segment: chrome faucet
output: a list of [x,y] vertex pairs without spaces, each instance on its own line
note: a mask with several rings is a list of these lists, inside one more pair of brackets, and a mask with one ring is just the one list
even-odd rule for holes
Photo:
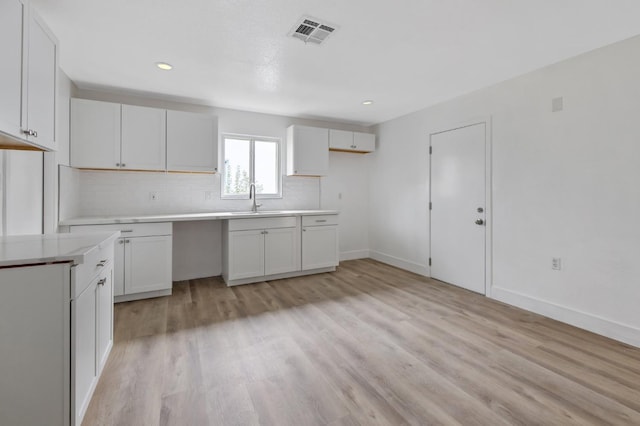
[[252,207],[251,211],[253,212],[257,212],[259,206],[260,208],[261,204],[256,204],[256,188],[255,183],[250,183],[249,188],[249,198],[252,199]]

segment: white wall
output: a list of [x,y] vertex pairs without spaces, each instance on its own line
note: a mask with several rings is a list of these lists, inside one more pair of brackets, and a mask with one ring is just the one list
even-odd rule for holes
[[[378,126],[380,148],[372,157],[370,227],[372,256],[428,275],[428,137],[429,133],[480,116],[492,115],[493,133],[493,279],[491,294],[496,298],[640,346],[640,284],[640,227],[637,222],[640,212],[640,142],[640,127],[637,122],[640,105],[640,37],[636,37]],[[551,99],[564,97],[564,111],[551,113]],[[562,257],[562,271],[551,270],[551,257]]]
[[[220,200],[220,175],[205,175],[96,171],[80,171],[77,209],[61,207],[66,215],[91,216],[232,210],[247,210],[250,206],[250,200]],[[366,156],[351,154],[332,155],[329,178],[283,177],[283,199],[260,200],[263,209],[337,209],[341,211],[339,228],[341,259],[368,257],[368,226],[366,218],[368,203],[368,161]],[[76,90],[74,97],[162,108],[208,113],[217,116],[219,133],[234,133],[275,137],[286,141],[286,127],[296,124],[365,132],[369,129],[353,125],[185,104],[124,93],[82,90]],[[217,247],[210,262],[202,258],[202,253],[211,252],[211,241],[220,241],[219,225],[202,222],[174,225],[174,281],[220,274],[220,251]],[[156,201],[149,201],[149,191],[156,191],[160,198]],[[75,202],[69,191],[62,188],[66,199]],[[62,183],[75,184],[73,173]],[[212,192],[212,200],[205,200],[205,192]],[[282,143],[283,159],[286,158],[286,144]],[[338,192],[342,192],[342,200],[337,200]]]
[[322,178],[321,193],[321,207],[325,209],[336,210],[340,211],[339,220],[341,225],[339,230],[340,260],[346,260],[369,257],[369,229],[368,225],[369,189],[369,170],[370,154],[359,154],[340,152],[330,152],[329,169],[328,176]]

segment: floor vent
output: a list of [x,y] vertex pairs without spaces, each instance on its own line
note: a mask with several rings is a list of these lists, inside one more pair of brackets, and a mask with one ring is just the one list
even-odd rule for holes
[[306,17],[302,17],[294,26],[289,35],[306,43],[320,44],[323,42],[337,29],[336,26],[319,20],[314,18]]

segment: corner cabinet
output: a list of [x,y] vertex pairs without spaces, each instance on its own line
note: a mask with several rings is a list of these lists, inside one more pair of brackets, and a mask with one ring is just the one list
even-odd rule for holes
[[287,175],[292,176],[324,176],[328,174],[329,160],[329,129],[293,125],[287,128]]
[[[3,0],[0,4],[0,54],[4,63],[0,69],[0,141],[0,145],[9,147],[19,145],[21,149],[56,150],[55,127],[57,54],[57,40],[34,10],[30,8],[27,1],[15,0]],[[14,141],[26,142],[23,145]]]
[[0,269],[0,339],[6,344],[0,345],[0,425],[23,425],[80,426],[113,344],[113,239],[108,243],[94,247],[86,254],[84,263],[76,265],[69,262],[27,265]]
[[172,291],[172,223],[141,223],[134,224],[83,225],[70,226],[70,233],[101,232],[111,232],[120,231],[121,236],[115,243],[114,274],[114,302],[121,302],[170,295]]
[[331,151],[335,151],[359,153],[367,153],[375,151],[375,134],[329,129],[329,148]]

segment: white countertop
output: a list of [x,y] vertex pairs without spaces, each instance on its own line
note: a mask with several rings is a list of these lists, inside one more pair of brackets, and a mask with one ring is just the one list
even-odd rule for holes
[[95,233],[55,234],[6,236],[0,237],[0,267],[25,265],[56,262],[72,262],[76,264],[83,264],[86,257],[91,251],[114,241],[119,237],[120,232],[101,232]]
[[75,225],[96,225],[126,223],[141,223],[164,222],[188,221],[211,220],[222,220],[246,218],[263,217],[295,216],[312,215],[340,214],[335,210],[280,210],[276,211],[260,211],[256,212],[244,211],[227,211],[196,213],[171,214],[155,215],[123,216],[85,217],[74,218],[61,221],[59,224],[64,226]]

